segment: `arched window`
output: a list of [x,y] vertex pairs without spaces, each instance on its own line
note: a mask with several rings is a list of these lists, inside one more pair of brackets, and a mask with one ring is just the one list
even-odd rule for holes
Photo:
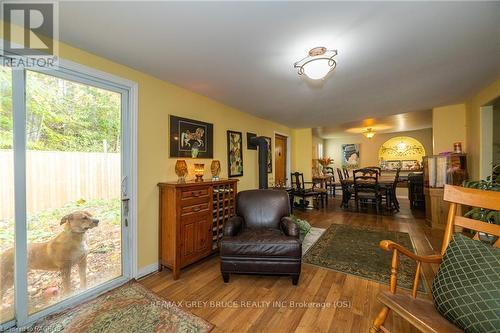
[[379,149],[379,159],[380,167],[385,170],[394,170],[398,168],[405,171],[414,171],[422,169],[422,160],[425,155],[425,150],[423,145],[417,140],[411,137],[400,136],[398,137],[394,137],[386,141]]

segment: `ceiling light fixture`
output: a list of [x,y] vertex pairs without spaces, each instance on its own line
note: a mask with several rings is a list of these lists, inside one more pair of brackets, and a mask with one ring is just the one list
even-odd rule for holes
[[294,68],[298,68],[298,72],[299,76],[304,74],[311,79],[316,80],[322,79],[326,77],[326,75],[336,67],[336,62],[333,58],[337,55],[337,50],[327,50],[326,47],[315,47],[309,51],[309,55],[294,64]]
[[375,132],[371,129],[373,128],[368,128],[364,133],[363,131],[363,135],[369,139],[373,138],[375,134]]

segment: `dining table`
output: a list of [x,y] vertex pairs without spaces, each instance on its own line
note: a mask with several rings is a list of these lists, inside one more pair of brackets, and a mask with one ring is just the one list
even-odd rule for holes
[[314,184],[319,184],[320,186],[320,188],[326,189],[329,183],[334,181],[334,176],[332,175],[315,175],[317,176],[313,176],[312,179]]
[[[348,203],[353,192],[348,189],[352,188],[354,184],[354,178],[347,178],[342,180],[341,185],[342,183],[342,192],[343,194],[341,207],[348,208]],[[387,189],[391,188],[394,184],[395,179],[395,175],[382,175],[378,177],[378,184],[381,189]],[[367,181],[359,180],[356,182],[360,183],[362,182],[373,183],[373,181]]]

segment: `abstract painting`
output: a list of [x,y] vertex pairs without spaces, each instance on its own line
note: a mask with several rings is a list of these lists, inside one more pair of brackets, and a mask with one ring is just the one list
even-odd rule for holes
[[227,130],[227,142],[228,164],[228,177],[236,177],[243,176],[243,137],[241,132]]

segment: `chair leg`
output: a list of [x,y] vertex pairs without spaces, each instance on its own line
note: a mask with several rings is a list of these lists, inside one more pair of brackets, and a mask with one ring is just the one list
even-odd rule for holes
[[222,276],[224,283],[228,283],[229,281],[230,276],[229,273],[222,273]]
[[295,274],[293,275],[292,276],[292,283],[293,285],[297,285],[299,280],[300,274]]
[[388,307],[384,306],[375,319],[369,331],[371,333],[378,333],[382,332],[381,327],[385,322],[390,310]]

